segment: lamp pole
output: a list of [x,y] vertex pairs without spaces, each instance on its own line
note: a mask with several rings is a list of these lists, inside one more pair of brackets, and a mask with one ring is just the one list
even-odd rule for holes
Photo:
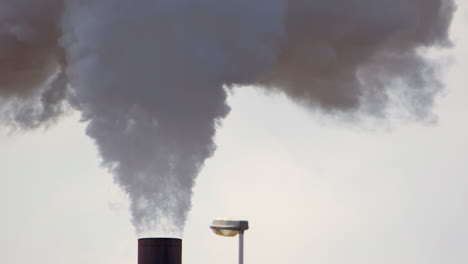
[[244,230],[241,230],[239,233],[239,264],[243,264],[244,247]]

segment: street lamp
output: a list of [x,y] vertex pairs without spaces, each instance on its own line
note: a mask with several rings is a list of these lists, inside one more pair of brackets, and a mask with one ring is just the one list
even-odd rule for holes
[[239,234],[239,264],[243,264],[243,240],[244,231],[249,229],[248,221],[240,220],[231,220],[217,219],[213,221],[210,227],[216,235],[224,236],[233,237]]

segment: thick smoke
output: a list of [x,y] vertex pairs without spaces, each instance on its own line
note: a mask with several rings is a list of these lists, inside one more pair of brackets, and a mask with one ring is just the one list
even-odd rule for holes
[[285,21],[285,36],[278,59],[278,63],[273,66],[273,70],[261,83],[283,91],[291,97],[310,106],[333,111],[345,111],[366,110],[375,114],[384,114],[389,97],[398,92],[394,84],[405,87],[401,99],[409,105],[407,110],[419,117],[423,117],[427,114],[440,87],[434,67],[422,56],[427,48],[437,46],[449,46],[448,31],[454,8],[454,2],[445,0],[378,0],[361,0],[345,1],[337,0],[323,1],[297,0],[288,2],[288,15]]
[[41,1],[17,0],[1,0],[0,5],[0,116],[1,120],[11,125],[32,128],[46,124],[52,121],[65,110],[64,100],[65,102],[67,81],[63,71],[64,61],[64,55],[62,49],[57,41],[60,35],[60,26],[57,22],[61,9],[61,1],[57,0]]
[[215,150],[213,139],[217,125],[230,111],[226,103],[226,89],[234,85],[254,84],[270,90],[281,91],[302,104],[331,113],[370,113],[384,116],[393,97],[406,102],[407,110],[416,117],[425,118],[441,86],[436,69],[424,56],[426,48],[449,46],[448,31],[454,9],[453,0],[235,0],[97,0],[0,0],[0,117],[4,123],[14,127],[34,128],[49,124],[70,107],[82,112],[83,121],[88,122],[87,133],[96,142],[104,164],[114,175],[116,181],[130,197],[133,222],[138,233],[156,228],[181,232],[190,207],[194,181],[204,162]]

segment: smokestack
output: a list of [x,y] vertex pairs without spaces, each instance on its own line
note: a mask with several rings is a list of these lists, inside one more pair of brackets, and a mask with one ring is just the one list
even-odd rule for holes
[[142,238],[138,240],[138,264],[182,264],[182,240],[174,238]]

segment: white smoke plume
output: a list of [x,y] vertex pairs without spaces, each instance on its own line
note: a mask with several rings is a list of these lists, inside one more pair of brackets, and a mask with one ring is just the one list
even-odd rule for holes
[[69,108],[81,111],[83,120],[88,122],[87,133],[96,143],[104,164],[115,176],[115,180],[130,197],[132,220],[138,233],[156,228],[181,232],[191,205],[192,188],[197,175],[207,158],[213,155],[215,148],[213,137],[220,121],[228,114],[230,109],[226,102],[226,90],[235,85],[255,85],[284,93],[302,104],[331,113],[367,113],[385,116],[393,95],[398,93],[414,117],[425,118],[442,86],[438,78],[436,68],[424,55],[426,48],[450,46],[448,32],[455,6],[451,0],[136,0],[0,0],[0,121],[5,125],[28,129],[48,125]]

